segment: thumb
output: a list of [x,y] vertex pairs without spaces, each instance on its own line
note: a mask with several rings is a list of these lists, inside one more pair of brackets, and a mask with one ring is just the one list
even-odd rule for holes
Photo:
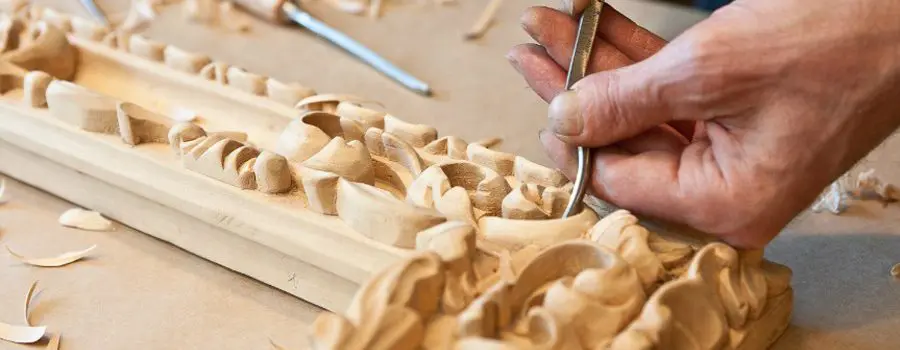
[[606,146],[634,136],[673,119],[665,103],[655,91],[654,75],[649,72],[649,60],[630,66],[614,70],[595,73],[587,76],[573,86],[572,90],[560,93],[551,101],[548,114],[549,120],[549,129],[561,140],[571,145],[594,147]]

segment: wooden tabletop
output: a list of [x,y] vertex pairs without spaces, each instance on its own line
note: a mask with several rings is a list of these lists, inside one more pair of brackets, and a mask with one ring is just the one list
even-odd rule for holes
[[[0,207],[0,242],[26,254],[43,255],[98,245],[91,258],[62,268],[42,269],[25,266],[3,253],[0,258],[0,321],[22,323],[22,300],[32,281],[40,280],[41,293],[31,319],[63,334],[62,349],[157,349],[180,348],[219,349],[269,349],[269,338],[290,349],[305,348],[305,332],[319,310],[311,305],[118,224],[115,232],[88,232],[60,227],[56,222],[58,215],[73,205],[14,181],[7,180],[10,203]],[[388,2],[382,19],[375,21],[336,12],[313,2],[309,11],[432,84],[438,95],[433,99],[422,98],[404,89],[302,29],[252,22],[252,32],[243,34],[185,22],[179,4],[165,9],[145,35],[284,81],[297,81],[323,92],[350,93],[382,101],[392,113],[407,120],[435,125],[443,134],[461,136],[469,140],[501,135],[506,141],[501,148],[547,164],[537,142],[537,130],[544,125],[546,107],[509,66],[503,55],[513,44],[530,41],[517,25],[520,12],[527,6],[539,3],[533,0],[506,0],[492,29],[479,41],[465,42],[460,38],[482,9],[484,2],[461,0],[456,6],[418,5],[414,1]],[[883,349],[900,343],[900,282],[889,276],[890,265],[900,261],[900,208],[862,204],[839,217],[828,214],[804,214],[769,247],[767,256],[794,269],[795,311],[792,324],[775,349]],[[609,2],[661,36],[671,38],[706,15],[701,12],[638,0]],[[886,181],[900,182],[900,142],[887,143],[863,165],[876,168]],[[76,1],[48,0],[36,2],[87,17]],[[98,1],[113,16],[127,7],[127,0]],[[30,347],[0,343],[0,349],[25,349]]]

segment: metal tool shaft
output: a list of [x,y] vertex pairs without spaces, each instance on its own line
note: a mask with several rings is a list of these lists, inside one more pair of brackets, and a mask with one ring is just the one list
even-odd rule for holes
[[[571,59],[566,82],[566,89],[570,90],[574,84],[586,75],[598,27],[600,14],[604,4],[603,0],[592,0],[582,14],[580,18],[577,36]],[[562,217],[565,218],[580,212],[591,174],[591,148],[578,147],[577,151],[578,169],[572,193]]]
[[426,96],[430,96],[432,92],[429,85],[397,67],[385,59],[348,36],[320,21],[290,2],[285,2],[282,9],[288,17],[297,24],[306,28],[347,51],[384,74],[412,90]]
[[80,2],[92,16],[103,24],[107,26],[109,25],[109,21],[105,14],[97,5],[93,0],[80,0]]

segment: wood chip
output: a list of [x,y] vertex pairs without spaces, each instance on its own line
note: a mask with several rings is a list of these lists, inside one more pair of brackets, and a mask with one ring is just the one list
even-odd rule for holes
[[56,333],[58,334],[53,335],[46,348],[46,350],[58,350],[61,337],[61,333]]
[[900,263],[896,264],[891,268],[891,275],[896,278],[900,278]]
[[93,231],[107,231],[112,229],[112,222],[103,217],[102,215],[97,212],[74,208],[63,213],[59,218],[59,223],[63,226]]
[[26,299],[24,311],[24,319],[27,326],[34,326],[29,322],[30,309],[30,305],[34,295],[38,282],[39,281],[35,281],[31,286],[26,296]]
[[[27,344],[36,342],[44,336],[46,332],[46,326],[33,327],[31,326],[22,326],[12,325],[0,322],[0,339],[14,343]],[[34,282],[28,292],[25,302],[26,317],[36,284],[38,282]]]
[[42,338],[46,332],[46,326],[35,327],[10,325],[5,323],[0,322],[0,339],[15,343],[26,344],[34,343]]
[[15,252],[8,246],[6,246],[7,251],[14,257],[24,263],[35,266],[46,267],[60,267],[72,263],[81,259],[88,255],[91,251],[95,249],[97,245],[94,245],[86,249],[79,251],[66,252],[57,256],[45,258],[27,258]]
[[479,17],[469,30],[464,37],[467,40],[473,40],[483,36],[491,24],[503,0],[490,0],[490,1],[485,8]]
[[6,183],[5,184],[5,179],[0,179],[0,205],[2,205],[6,203],[7,201],[4,197],[5,193]]

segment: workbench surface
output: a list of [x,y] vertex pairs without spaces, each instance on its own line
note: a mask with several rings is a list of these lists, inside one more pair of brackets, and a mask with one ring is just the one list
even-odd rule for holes
[[[33,311],[31,320],[63,334],[62,349],[270,349],[269,338],[289,349],[305,348],[304,335],[319,309],[293,297],[121,225],[113,232],[89,232],[59,227],[56,217],[73,205],[16,181],[7,180],[9,204],[0,207],[0,242],[27,254],[36,256],[98,245],[91,258],[62,268],[42,269],[22,265],[5,253],[0,255],[0,321],[21,324],[23,297],[31,282],[39,279],[42,292]],[[546,106],[526,86],[504,59],[505,50],[517,43],[530,41],[518,27],[519,12],[535,0],[506,0],[493,27],[480,41],[464,42],[460,38],[483,7],[484,1],[459,0],[459,5],[447,7],[404,1],[405,5],[387,6],[382,19],[375,21],[336,12],[313,2],[309,11],[432,84],[438,95],[433,99],[420,98],[325,43],[294,27],[279,28],[254,20],[250,33],[227,32],[184,21],[179,6],[167,7],[145,35],[283,81],[297,81],[323,92],[350,93],[382,101],[393,114],[410,121],[435,125],[444,135],[456,135],[471,140],[494,136],[504,137],[502,149],[548,164],[538,145],[537,132],[544,124]],[[795,308],[792,325],[774,349],[887,349],[900,343],[900,283],[888,274],[893,263],[900,262],[900,207],[854,206],[844,215],[804,214],[766,250],[769,259],[788,265],[794,270]],[[653,31],[669,39],[706,15],[691,10],[635,0],[609,1]],[[885,181],[900,183],[900,141],[893,141],[876,151],[864,165],[876,168]],[[76,1],[36,1],[64,11],[87,17]],[[98,1],[112,16],[128,7],[124,0]],[[0,342],[0,349],[25,349],[30,347]]]

